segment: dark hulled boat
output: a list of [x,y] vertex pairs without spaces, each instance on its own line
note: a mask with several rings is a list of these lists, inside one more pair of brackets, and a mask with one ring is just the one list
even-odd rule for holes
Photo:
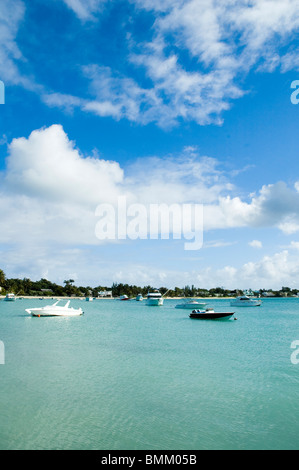
[[203,319],[212,320],[223,319],[227,319],[231,318],[234,314],[234,312],[216,312],[212,309],[209,309],[205,310],[195,310],[190,314],[190,318],[193,319]]

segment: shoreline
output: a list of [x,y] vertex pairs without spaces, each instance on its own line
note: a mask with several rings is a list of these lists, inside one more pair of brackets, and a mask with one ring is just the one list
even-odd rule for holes
[[[32,296],[20,296],[15,298],[18,300],[58,300],[77,300],[86,301],[86,297],[52,297]],[[164,300],[176,300],[180,301],[187,300],[185,301],[192,300],[222,300],[220,299],[226,300],[224,299],[230,300],[234,298],[235,297],[205,297],[207,298],[199,297],[194,297],[190,298],[182,297],[164,297]],[[118,300],[117,296],[112,298],[110,297],[96,297],[98,298],[93,298],[94,301],[99,300]],[[5,299],[5,296],[0,296],[0,301]],[[135,300],[135,298],[133,298],[129,300]],[[146,298],[143,299],[146,300]]]
[[[18,300],[54,300],[58,301],[59,300],[63,301],[74,300],[86,301],[86,297],[53,297],[31,296],[20,296],[15,298]],[[232,300],[237,297],[192,297],[188,298],[184,297],[164,297],[164,300],[175,300],[179,301],[198,300],[202,301],[211,300]],[[277,299],[284,299],[299,298],[299,297],[261,297],[260,300]],[[118,300],[118,297],[98,297],[93,299],[94,301],[101,300]],[[0,296],[0,301],[5,300],[5,295]],[[129,300],[136,300],[133,298]],[[146,300],[146,298],[143,299]]]

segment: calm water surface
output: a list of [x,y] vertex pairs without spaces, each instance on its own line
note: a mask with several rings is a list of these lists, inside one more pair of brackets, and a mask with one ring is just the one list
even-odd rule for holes
[[[0,339],[5,345],[5,365],[0,365],[0,449],[61,449],[148,450],[252,449],[299,449],[299,366],[291,364],[291,343],[299,338],[299,299],[264,300],[263,307],[236,309],[237,321],[197,321],[188,319],[188,311],[174,309],[178,301],[166,301],[163,308],[148,307],[143,303],[99,300],[92,303],[73,301],[71,306],[84,308],[85,316],[77,318],[30,318],[24,308],[44,305],[50,302],[35,300],[19,300],[13,303],[0,302]],[[209,301],[217,310],[231,310],[228,300]]]

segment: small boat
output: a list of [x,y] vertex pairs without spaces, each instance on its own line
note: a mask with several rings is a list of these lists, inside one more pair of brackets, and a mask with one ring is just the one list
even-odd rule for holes
[[236,307],[257,307],[262,305],[262,301],[257,299],[250,298],[249,296],[240,296],[235,299],[231,301],[230,305]]
[[150,306],[163,306],[164,302],[164,300],[161,293],[157,290],[156,291],[152,293],[148,293],[147,298],[147,305]]
[[190,314],[190,318],[193,319],[216,320],[221,319],[227,319],[231,318],[234,314],[236,312],[215,312],[214,309],[207,309],[205,310],[195,310]]
[[203,302],[201,303],[197,301],[193,300],[180,304],[176,305],[175,309],[184,309],[191,310],[195,308],[200,309],[205,309],[206,305],[207,304]]
[[60,306],[58,305],[60,301],[58,301],[51,306],[47,306],[40,308],[26,309],[26,312],[30,315],[37,317],[65,316],[70,317],[75,316],[79,316],[84,314],[83,310],[81,308],[77,309],[71,308],[70,305],[70,301],[67,302],[65,306]]
[[16,297],[15,294],[11,293],[10,293],[8,294],[7,294],[4,300],[7,301],[11,302],[16,301]]
[[92,302],[93,301],[93,297],[86,297],[86,301],[88,302]]
[[126,295],[124,295],[118,298],[120,299],[117,300],[124,301],[129,301],[130,300],[128,296]]
[[138,294],[136,298],[136,301],[143,301],[143,297],[142,294]]

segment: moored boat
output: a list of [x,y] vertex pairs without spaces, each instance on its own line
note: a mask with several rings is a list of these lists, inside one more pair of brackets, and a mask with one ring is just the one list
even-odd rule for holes
[[51,306],[47,306],[39,308],[26,309],[26,312],[30,315],[37,317],[65,316],[69,317],[74,316],[80,316],[84,314],[83,310],[81,308],[77,309],[71,308],[70,305],[70,301],[67,302],[66,305],[62,306],[58,305],[60,301],[58,301]]
[[136,301],[143,301],[143,297],[142,294],[138,294],[136,298]]
[[164,302],[164,300],[161,293],[157,290],[156,291],[152,293],[148,293],[147,298],[147,305],[150,306],[163,306]]
[[4,300],[7,301],[11,302],[16,301],[16,297],[15,294],[11,293],[8,293],[5,298]]
[[190,318],[193,319],[212,320],[229,319],[233,316],[235,312],[215,312],[214,309],[207,309],[205,310],[195,310],[190,314]]
[[126,295],[124,295],[118,298],[120,299],[117,300],[124,301],[129,301],[130,300],[128,296]]
[[262,301],[258,299],[254,299],[249,297],[250,296],[240,296],[235,299],[231,301],[230,305],[236,307],[257,307],[262,305]]

